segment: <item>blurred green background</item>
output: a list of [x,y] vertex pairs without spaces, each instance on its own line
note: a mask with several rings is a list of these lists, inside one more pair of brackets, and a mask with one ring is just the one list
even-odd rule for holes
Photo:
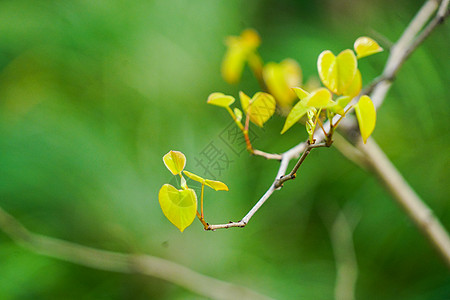
[[[219,91],[237,96],[239,89],[251,94],[259,89],[248,68],[240,84],[231,87],[220,78],[220,63],[225,52],[224,37],[238,34],[245,28],[255,28],[263,38],[260,52],[264,60],[278,62],[287,57],[294,58],[301,64],[305,78],[317,76],[316,59],[321,50],[329,49],[336,53],[352,46],[354,39],[363,35],[395,41],[423,2],[406,0],[334,1],[255,0],[245,1],[191,0],[119,1],[63,1],[1,0],[0,5],[0,205],[34,232],[89,246],[116,251],[151,254],[179,263],[204,274],[243,285],[277,299],[333,299],[336,268],[327,225],[333,221],[339,207],[349,207],[357,223],[354,238],[359,273],[356,289],[356,299],[450,299],[450,274],[435,251],[372,175],[349,162],[334,148],[314,152],[305,162],[297,179],[275,194],[254,217],[246,228],[204,232],[198,220],[182,234],[164,217],[158,203],[157,194],[162,184],[176,181],[162,164],[162,156],[171,149],[183,151],[187,157],[187,170],[202,174],[198,160],[211,142],[229,158],[224,170],[215,170],[218,179],[227,183],[230,192],[206,192],[205,216],[212,224],[240,220],[269,186],[278,168],[278,163],[236,152],[221,140],[230,120],[225,110],[204,104],[210,92]],[[442,221],[450,229],[449,149],[449,22],[436,30],[403,67],[379,114],[374,137],[408,181]],[[0,232],[0,299],[200,299],[197,295],[170,283],[150,277],[104,272],[40,256],[22,248]],[[283,118],[276,116],[266,124],[266,130],[256,130],[255,147],[270,152],[282,152],[306,138],[305,129],[298,125],[281,137]],[[386,51],[359,62],[365,84],[381,73],[388,54]]]

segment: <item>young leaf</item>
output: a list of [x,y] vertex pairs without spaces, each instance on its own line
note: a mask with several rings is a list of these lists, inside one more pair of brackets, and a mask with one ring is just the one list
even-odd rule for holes
[[246,57],[245,53],[238,44],[234,44],[229,39],[228,43],[228,49],[223,60],[221,68],[221,72],[222,76],[226,82],[231,84],[239,82],[245,63]]
[[226,184],[223,183],[219,181],[210,180],[206,179],[204,184],[212,188],[217,191],[227,191],[229,190]]
[[263,128],[264,123],[274,114],[276,105],[275,100],[272,95],[262,92],[258,92],[252,98],[248,107],[248,112],[250,120],[258,126]]
[[198,182],[203,183],[205,179],[195,174],[185,170],[182,172],[188,177],[193,180]]
[[361,96],[359,102],[355,106],[355,110],[362,138],[363,138],[364,144],[373,131],[375,127],[376,121],[376,110],[373,103],[369,97],[365,95]]
[[241,76],[245,63],[250,55],[256,50],[260,43],[260,38],[256,31],[249,29],[245,29],[239,37],[233,36],[227,37],[226,44],[228,48],[221,66],[221,70],[223,78],[229,83],[234,83],[238,82]]
[[347,95],[351,97],[351,98],[355,97],[360,93],[362,86],[362,80],[360,70],[359,72],[358,68],[355,76],[351,84],[343,91],[343,95]]
[[170,184],[164,184],[160,190],[158,196],[160,205],[162,210],[164,214],[170,222],[176,226],[181,232],[192,223],[195,218],[197,210],[197,197],[194,190],[190,189],[182,190],[178,190]]
[[332,106],[334,103],[331,98],[331,94],[328,89],[324,88],[321,88],[311,93],[308,97],[301,101],[307,106],[310,107],[320,108],[324,108],[330,106]]
[[344,109],[351,100],[352,98],[349,96],[340,96],[332,106],[328,107],[329,110],[335,113],[342,115],[345,113]]
[[289,129],[303,117],[311,108],[306,106],[302,101],[300,101],[296,103],[296,104],[292,109],[288,115],[281,133],[282,134],[284,133]]
[[357,60],[353,51],[349,49],[342,51],[336,58],[331,51],[323,51],[319,56],[317,64],[319,75],[324,85],[335,94],[342,95],[345,90],[352,82],[356,74],[357,66]]
[[301,88],[297,87],[296,87],[292,88],[292,89],[300,100],[302,100],[309,96],[310,94],[306,91]]
[[343,108],[344,108],[349,104],[352,99],[352,97],[348,96],[342,96],[337,99],[336,100],[337,104],[338,104]]
[[379,46],[377,42],[372,39],[368,37],[360,37],[355,41],[354,45],[354,49],[357,54],[358,59],[375,54],[383,51],[383,48]]
[[184,168],[186,163],[186,159],[185,155],[181,152],[177,151],[171,151],[164,155],[163,160],[163,161],[165,165],[173,175],[176,175],[180,173]]
[[235,102],[235,98],[231,96],[225,95],[222,93],[216,92],[211,94],[210,94],[207,100],[207,103],[210,104],[222,107],[228,107]]
[[302,75],[301,68],[295,60],[291,59],[285,59],[280,64],[272,63],[267,63],[263,70],[263,79],[266,84],[269,91],[274,97],[279,105],[285,107],[289,107],[295,99],[295,95],[290,88],[300,85],[302,80]]
[[236,117],[237,122],[241,122],[243,115],[242,111],[240,109],[236,108],[234,108],[234,113]]
[[245,114],[247,113],[247,110],[251,100],[251,98],[243,92],[241,91],[240,90],[239,95],[242,109]]

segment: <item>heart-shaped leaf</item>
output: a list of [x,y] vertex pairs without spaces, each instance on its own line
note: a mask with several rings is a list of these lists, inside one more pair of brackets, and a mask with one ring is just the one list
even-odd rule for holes
[[221,72],[224,79],[229,83],[234,83],[238,82],[240,78],[245,64],[251,54],[255,52],[261,41],[258,34],[255,30],[247,29],[242,32],[240,36],[232,36],[228,37],[226,41],[227,49],[221,68]]
[[357,60],[353,51],[349,49],[342,51],[336,58],[331,51],[323,51],[319,56],[317,64],[319,75],[323,84],[332,92],[338,95],[342,95],[346,88],[348,88],[352,82],[356,74],[357,66]]
[[207,100],[207,103],[210,104],[222,107],[229,107],[233,102],[234,104],[235,98],[233,97],[228,95],[224,95],[223,93],[216,92],[211,94],[210,94]]
[[343,95],[346,95],[351,97],[351,98],[355,97],[360,93],[362,86],[362,80],[360,70],[359,72],[358,68],[355,76],[351,84],[343,91]]
[[191,224],[195,218],[197,210],[197,197],[193,189],[182,190],[178,190],[170,184],[166,184],[162,186],[159,192],[159,202],[162,210],[164,214],[170,222],[176,226],[181,232]]
[[247,110],[251,100],[251,98],[243,92],[241,91],[240,90],[239,94],[241,105],[242,108],[245,114],[247,114]]
[[288,115],[285,122],[284,126],[281,132],[281,134],[283,134],[302,118],[310,109],[311,111],[311,107],[306,106],[302,101],[300,101],[296,103],[296,104],[292,109]]
[[248,107],[248,112],[250,120],[258,126],[263,128],[264,123],[274,114],[276,105],[275,100],[272,95],[262,92],[258,92],[252,98]]
[[299,99],[302,100],[309,96],[310,94],[306,91],[301,88],[297,87],[295,87],[291,89],[296,93],[296,94]]
[[344,109],[350,102],[352,98],[349,96],[342,96],[338,98],[332,106],[328,107],[332,112],[342,115],[345,113]]
[[379,46],[377,42],[372,39],[368,37],[360,37],[355,41],[354,45],[354,49],[357,54],[357,59],[362,58],[373,54],[378,53],[383,51],[383,48]]
[[184,174],[191,179],[198,182],[203,183],[205,179],[195,174],[188,171],[183,171]]
[[355,106],[355,110],[360,130],[364,143],[366,143],[367,139],[372,133],[375,127],[376,121],[376,110],[373,103],[369,97],[365,95],[360,97],[359,102]]
[[163,160],[163,161],[165,165],[173,175],[176,175],[180,173],[184,168],[186,163],[186,159],[185,155],[181,152],[177,151],[171,151],[164,155]]
[[335,103],[334,102],[331,98],[331,94],[328,89],[324,88],[321,88],[311,93],[309,96],[302,100],[302,101],[305,105],[309,107],[322,108],[328,107],[333,105]]
[[233,110],[236,117],[237,122],[239,122],[240,123],[242,119],[243,115],[242,111],[240,109],[236,108],[233,109]]
[[221,73],[223,78],[227,83],[231,84],[236,83],[240,80],[242,72],[243,71],[246,59],[246,53],[241,48],[239,44],[235,44],[233,45],[229,45],[221,66]]
[[229,190],[227,185],[219,181],[211,180],[206,179],[204,184],[212,188],[217,191],[227,191]]
[[291,105],[295,98],[295,95],[290,88],[300,85],[302,80],[302,73],[301,69],[299,65],[295,60],[291,59],[284,59],[280,64],[274,63],[269,63],[265,65],[263,71],[263,75],[264,81],[269,91],[275,98],[278,104],[281,106],[287,107]]

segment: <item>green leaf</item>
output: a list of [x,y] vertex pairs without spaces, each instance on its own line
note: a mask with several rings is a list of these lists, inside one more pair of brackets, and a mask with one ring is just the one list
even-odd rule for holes
[[291,89],[296,93],[296,94],[299,99],[302,100],[309,96],[310,94],[306,91],[301,88],[297,87],[295,87]]
[[306,98],[301,101],[307,106],[310,107],[320,108],[324,108],[330,106],[332,106],[334,103],[331,98],[331,94],[328,89],[324,88],[321,88],[313,92]]
[[369,97],[365,95],[361,96],[359,102],[355,106],[355,110],[360,130],[364,143],[366,143],[367,139],[372,133],[375,127],[376,121],[376,110],[373,103]]
[[345,90],[350,86],[356,74],[357,68],[357,60],[353,51],[349,49],[342,51],[336,58],[331,51],[323,51],[319,56],[317,64],[319,75],[323,83],[329,90],[338,95],[342,95]]
[[360,92],[362,88],[362,80],[360,70],[359,72],[358,68],[355,76],[351,84],[343,91],[343,95],[346,95],[351,97],[352,98],[357,96]]
[[241,91],[240,90],[239,94],[241,105],[242,108],[245,114],[247,114],[247,110],[251,100],[251,98],[243,92]]
[[281,132],[281,134],[283,134],[302,118],[311,108],[307,106],[301,101],[294,106],[290,112],[287,117],[283,128]]
[[226,82],[231,84],[239,82],[245,64],[246,58],[246,52],[237,45],[232,45],[234,46],[229,46],[222,63],[221,70],[222,76]]
[[193,189],[182,190],[178,190],[170,184],[164,184],[160,190],[158,196],[160,205],[162,210],[164,214],[170,222],[176,226],[181,232],[191,224],[195,218],[197,210],[197,197]]
[[302,80],[302,73],[301,69],[299,65],[295,60],[291,59],[285,59],[279,64],[271,62],[265,65],[263,69],[263,78],[266,85],[271,95],[273,95],[279,105],[285,107],[289,107],[295,99],[295,95],[291,89],[292,87],[299,86]]
[[236,108],[234,108],[234,113],[236,117],[237,122],[241,122],[243,115],[242,111],[240,109]]
[[337,104],[338,104],[343,108],[344,108],[349,104],[352,99],[352,97],[348,96],[342,96],[337,99],[336,100]]
[[368,37],[360,37],[355,41],[354,45],[354,49],[357,54],[357,59],[361,58],[375,54],[383,51],[383,48],[379,46],[377,42],[372,39]]
[[238,82],[240,78],[245,64],[251,54],[256,51],[261,42],[258,34],[255,30],[247,29],[242,32],[240,36],[231,36],[227,38],[226,43],[227,47],[227,51],[223,60],[221,68],[222,77],[229,83],[234,83]]
[[227,191],[229,190],[226,184],[223,183],[219,181],[210,180],[206,179],[204,184],[212,188],[217,191]]
[[253,97],[250,102],[248,109],[249,119],[255,124],[260,127],[263,127],[264,123],[274,114],[276,105],[275,100],[272,95],[262,92],[257,92]]
[[186,171],[183,171],[184,174],[191,179],[198,182],[203,183],[205,179],[195,174],[185,170]]
[[164,155],[163,160],[163,161],[165,165],[173,175],[176,175],[180,173],[184,168],[186,163],[186,159],[185,155],[181,152],[177,151],[171,151]]
[[342,115],[345,113],[344,109],[350,102],[352,98],[349,96],[342,96],[335,100],[337,101],[332,106],[328,107],[329,110],[335,113]]
[[211,94],[210,94],[207,100],[207,103],[210,104],[222,107],[228,107],[232,104],[234,103],[235,99],[234,97],[228,95],[224,95],[223,93],[216,92]]

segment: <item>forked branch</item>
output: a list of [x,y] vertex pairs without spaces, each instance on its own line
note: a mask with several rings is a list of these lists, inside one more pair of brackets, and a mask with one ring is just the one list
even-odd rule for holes
[[[366,149],[364,153],[373,170],[380,176],[390,192],[401,205],[416,224],[444,258],[446,262],[450,267],[450,238],[445,229],[431,211],[410,187],[388,159],[384,153],[369,140],[368,148],[360,147]],[[397,72],[406,60],[431,33],[441,23],[449,16],[449,0],[427,0],[400,37],[393,47],[382,74],[361,93],[370,94],[376,108],[381,106]],[[286,181],[294,178],[298,168],[311,150],[308,142],[302,142],[282,154],[279,168],[275,180],[263,196],[241,221],[218,225],[209,225],[209,230],[234,227],[244,227],[250,219],[272,194],[277,189]],[[297,168],[287,175],[285,173],[290,160],[298,157],[302,152],[303,154],[297,164]],[[326,137],[319,129],[314,136],[317,143],[321,143]],[[357,96],[345,109],[349,109],[357,100]],[[330,125],[328,121],[322,126],[329,131]],[[383,178],[398,178],[392,182],[387,182]],[[335,116],[333,124],[337,122],[339,118]],[[355,121],[350,127],[357,126]],[[376,153],[377,159],[372,159]],[[436,11],[435,16],[429,21]],[[379,166],[377,158],[381,162]]]

